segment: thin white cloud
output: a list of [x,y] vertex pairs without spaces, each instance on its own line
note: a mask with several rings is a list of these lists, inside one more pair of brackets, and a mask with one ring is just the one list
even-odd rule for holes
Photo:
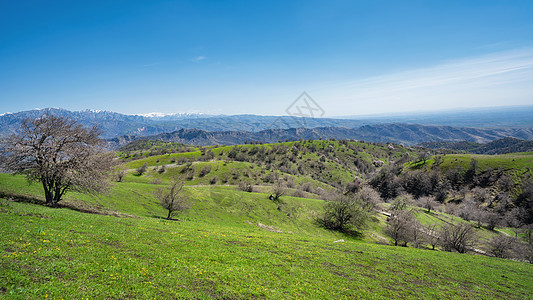
[[204,56],[198,56],[194,58],[190,61],[196,62],[199,62],[204,60],[207,58]]
[[327,100],[330,109],[326,109],[328,114],[367,113],[440,109],[460,107],[470,107],[521,104],[533,104],[533,51],[533,47],[511,51],[495,53],[478,57],[453,61],[431,67],[335,84],[320,88],[311,92],[318,98]]

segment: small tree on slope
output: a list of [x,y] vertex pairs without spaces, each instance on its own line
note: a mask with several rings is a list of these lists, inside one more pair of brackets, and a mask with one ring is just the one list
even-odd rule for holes
[[168,211],[167,219],[171,220],[173,215],[177,212],[183,211],[187,209],[191,206],[183,192],[183,188],[185,181],[180,177],[176,177],[178,178],[174,178],[170,186],[166,188],[161,188],[155,191],[156,198],[160,201],[160,205],[166,210]]

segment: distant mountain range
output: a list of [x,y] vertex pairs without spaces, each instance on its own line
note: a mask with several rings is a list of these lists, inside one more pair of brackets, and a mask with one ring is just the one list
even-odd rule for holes
[[[399,123],[388,124],[379,118],[362,120],[348,119],[279,117],[275,116],[242,115],[162,114],[155,113],[140,115],[127,115],[113,112],[91,110],[73,111],[57,108],[48,108],[0,115],[0,136],[5,136],[17,131],[24,118],[35,118],[45,113],[71,118],[86,126],[98,125],[103,131],[102,137],[109,140],[109,145],[115,148],[137,139],[150,139],[179,142],[187,144],[202,145],[225,144],[241,144],[247,141],[276,142],[283,140],[314,139],[353,139],[377,142],[392,142],[413,145],[425,142],[454,142],[465,141],[479,143],[485,143],[507,137],[529,140],[533,140],[533,107],[505,108],[499,116],[494,110],[479,112],[472,112],[471,124],[478,124],[480,128],[471,128],[467,126],[446,126]],[[432,119],[426,115],[411,115],[410,121],[420,120],[427,123]],[[433,118],[437,124],[446,119],[448,112],[443,115],[434,114]],[[468,124],[466,114],[462,112],[455,116],[464,123]],[[491,121],[496,122],[489,127]],[[503,122],[510,126],[502,126]],[[483,121],[483,115],[488,119]],[[512,111],[516,117],[511,116]]]
[[228,116],[224,115],[182,114],[163,115],[155,113],[140,115],[127,115],[113,112],[92,110],[72,111],[59,108],[48,108],[43,109],[4,114],[0,116],[0,136],[5,136],[16,131],[24,118],[36,118],[45,113],[71,118],[86,126],[98,125],[103,131],[102,137],[107,139],[125,135],[148,136],[175,131],[181,129],[199,129],[209,131],[217,131],[228,130],[235,131],[242,130],[254,132],[269,129],[286,128],[342,127],[353,128],[361,126],[364,122],[356,120],[351,120],[320,118],[295,118],[288,116],[279,117],[273,116],[241,115]]
[[288,140],[311,139],[349,139],[362,140],[370,142],[389,142],[413,145],[429,141],[466,141],[483,143],[507,137],[512,137],[524,139],[533,139],[533,128],[505,129],[486,129],[464,128],[445,126],[434,126],[410,124],[380,124],[376,125],[367,125],[356,128],[326,127],[312,128],[272,129],[257,132],[243,131],[221,131],[211,132],[195,129],[182,129],[174,132],[145,137],[131,136],[124,136],[108,140],[111,148],[117,148],[139,139],[146,139],[195,145],[231,145],[254,141],[270,143]]
[[420,146],[433,149],[446,149],[464,151],[469,153],[482,154],[489,154],[489,155],[510,153],[523,152],[529,152],[533,151],[533,141],[529,140],[524,140],[508,137],[506,138],[500,139],[487,143],[483,144],[472,142],[463,141],[459,142],[429,142],[421,143]]

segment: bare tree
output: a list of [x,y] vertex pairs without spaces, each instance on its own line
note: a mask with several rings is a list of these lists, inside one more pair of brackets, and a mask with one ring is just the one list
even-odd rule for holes
[[273,201],[278,202],[280,201],[280,197],[286,194],[287,190],[284,186],[282,186],[281,182],[277,181],[279,182],[272,188],[272,195],[271,193],[272,199]]
[[443,248],[447,251],[451,251],[455,250],[460,253],[465,253],[468,249],[472,247],[475,242],[477,238],[475,231],[473,226],[467,223],[462,222],[457,224],[446,224],[441,227],[440,236],[440,241]]
[[429,225],[425,228],[423,228],[424,235],[424,239],[428,244],[432,246],[432,250],[435,250],[435,248],[439,243],[440,239],[439,230],[436,224],[437,223],[434,223]]
[[377,207],[378,203],[382,202],[382,200],[379,193],[373,189],[373,188],[367,185],[363,185],[356,194],[356,197],[359,198],[364,206],[369,209],[374,209]]
[[118,182],[122,182],[123,179],[126,174],[126,171],[124,167],[122,167],[115,169],[115,171],[113,173],[114,176],[116,176],[116,181]]
[[429,213],[436,208],[439,204],[435,199],[433,196],[425,196],[420,198],[419,199],[419,203],[423,208],[427,209],[428,214]]
[[415,235],[414,230],[416,230],[418,226],[417,227],[415,223],[417,222],[412,212],[408,210],[394,210],[388,220],[387,225],[385,231],[394,241],[394,245],[397,246],[399,242],[403,242],[403,246],[407,246],[408,243],[414,239]]
[[177,212],[183,211],[187,209],[191,206],[183,192],[183,187],[185,182],[182,177],[178,177],[174,178],[170,186],[171,187],[161,188],[156,190],[155,193],[156,198],[160,201],[160,205],[166,210],[168,211],[167,219],[171,220],[173,215]]
[[516,247],[514,252],[519,258],[529,262],[533,264],[533,244],[531,243],[519,243],[515,244],[515,248]]
[[484,216],[484,220],[487,225],[487,229],[492,230],[501,223],[501,216],[496,213],[492,211],[487,211]]
[[509,236],[499,235],[492,239],[488,242],[489,252],[495,256],[501,258],[505,258],[509,257],[511,251],[515,248],[514,245],[517,242],[515,238]]
[[114,164],[112,155],[103,151],[103,142],[99,137],[101,131],[95,127],[88,129],[70,119],[51,115],[43,115],[36,119],[27,119],[23,121],[18,134],[13,134],[4,141],[5,156],[4,163],[7,169],[20,174],[25,174],[28,180],[41,182],[43,187],[47,205],[55,207],[68,190],[83,192],[101,192],[109,185],[106,177]]
[[431,153],[428,151],[423,152],[419,153],[418,160],[418,162],[423,162],[425,164],[427,160],[431,157]]

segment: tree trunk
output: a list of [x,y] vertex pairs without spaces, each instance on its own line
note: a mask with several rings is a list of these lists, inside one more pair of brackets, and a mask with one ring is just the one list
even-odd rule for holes
[[46,205],[51,206],[53,206],[53,195],[51,190],[48,186],[46,181],[42,181],[44,191],[45,195],[45,197]]
[[53,196],[53,207],[56,207],[58,202],[60,201],[62,193],[61,192],[61,188],[56,185],[55,190]]

